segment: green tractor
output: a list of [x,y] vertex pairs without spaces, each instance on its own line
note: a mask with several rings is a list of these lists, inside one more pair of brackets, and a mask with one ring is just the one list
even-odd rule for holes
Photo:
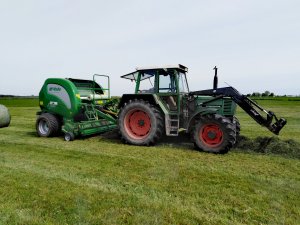
[[[63,132],[65,141],[72,141],[78,136],[85,136],[105,132],[113,129],[117,127],[116,122],[116,113],[110,107],[115,103],[110,98],[109,76],[103,75],[94,75],[92,80],[87,80],[68,78],[64,79],[60,78],[50,78],[46,80],[39,94],[39,103],[41,111],[37,113],[38,117],[36,123],[37,134],[42,137],[58,136]],[[107,83],[105,88],[96,82],[96,78],[104,78]]]
[[[240,131],[240,125],[235,115],[237,104],[243,109],[257,122],[263,126],[267,127],[273,133],[278,134],[281,129],[286,123],[285,118],[278,119],[273,112],[265,110],[250,99],[240,93],[232,87],[220,88],[217,87],[217,69],[215,66],[214,88],[201,91],[189,92],[186,76],[188,68],[179,64],[174,66],[138,68],[133,72],[120,77],[136,82],[135,90],[135,94],[124,94],[119,104],[118,126],[121,137],[124,142],[135,145],[154,145],[163,135],[170,136],[178,136],[180,131],[184,131],[190,134],[195,147],[207,152],[220,153],[226,153],[235,144]],[[267,114],[267,118],[263,117],[259,112],[259,109]],[[276,121],[272,124],[273,117]]]

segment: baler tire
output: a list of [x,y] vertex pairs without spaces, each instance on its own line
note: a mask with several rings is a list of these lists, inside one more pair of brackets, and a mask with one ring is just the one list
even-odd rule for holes
[[56,136],[59,134],[60,130],[60,123],[58,119],[55,115],[48,113],[42,113],[37,119],[36,124],[36,128],[38,136],[43,137],[51,137]]
[[200,149],[206,152],[217,153],[223,154],[228,152],[233,146],[236,140],[236,133],[235,128],[232,122],[227,118],[217,114],[209,114],[199,118],[195,123],[192,134],[193,142],[197,149]]
[[143,145],[148,146],[156,144],[159,139],[160,139],[164,132],[164,123],[163,116],[159,109],[148,102],[144,100],[139,99],[135,99],[128,102],[124,104],[120,111],[118,118],[118,126],[120,135],[123,142],[134,145]]
[[65,141],[74,141],[75,137],[74,133],[70,132],[66,132],[68,133],[65,133],[64,138]]

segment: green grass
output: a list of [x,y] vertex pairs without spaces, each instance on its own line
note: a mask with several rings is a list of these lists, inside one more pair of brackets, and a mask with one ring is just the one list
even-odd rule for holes
[[[11,127],[0,129],[0,224],[300,224],[300,159],[272,154],[264,154],[235,148],[227,155],[216,155],[194,151],[191,144],[183,142],[174,142],[169,138],[154,147],[141,147],[124,145],[113,135],[105,135],[65,142],[62,137],[54,138],[38,138],[35,133],[35,114],[38,108],[31,105],[31,99],[7,104],[7,100],[0,100],[0,104],[7,105],[12,115]],[[260,103],[267,108],[288,119],[288,125],[282,130],[281,141],[292,139],[298,143],[300,139],[299,129],[300,121],[300,102],[265,100]],[[271,133],[253,122],[251,118],[239,110],[238,116],[242,125],[242,135],[254,140],[258,137],[272,137]]]
[[0,98],[0,104],[2,104],[8,107],[35,107],[39,105],[38,98],[33,97],[31,98],[25,98],[27,99],[21,98],[16,98],[13,97],[9,98]]

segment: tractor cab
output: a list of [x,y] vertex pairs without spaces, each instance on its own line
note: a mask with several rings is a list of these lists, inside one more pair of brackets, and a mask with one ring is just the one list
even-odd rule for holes
[[136,82],[135,91],[135,95],[145,95],[154,94],[161,98],[164,103],[169,111],[178,111],[180,108],[180,99],[183,94],[188,94],[189,90],[188,85],[186,78],[186,73],[188,72],[188,68],[182,65],[178,64],[177,65],[160,67],[150,67],[136,68],[136,71],[122,76],[120,77]]

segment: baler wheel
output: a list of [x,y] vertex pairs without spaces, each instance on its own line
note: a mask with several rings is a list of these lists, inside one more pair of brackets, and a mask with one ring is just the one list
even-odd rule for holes
[[203,116],[196,122],[193,131],[192,135],[194,143],[197,148],[207,152],[218,153],[227,153],[234,144],[236,140],[236,133],[234,125],[229,119],[220,115],[216,114],[208,114],[210,115]]
[[147,146],[155,144],[161,137],[164,131],[164,126],[162,113],[154,106],[148,102],[143,100],[139,100],[135,99],[130,101],[124,105],[119,114],[118,121],[119,130],[122,140],[126,143],[137,145],[147,145]]
[[76,138],[75,137],[74,133],[70,132],[66,132],[68,133],[65,133],[64,138],[65,141],[72,141]]
[[38,136],[45,137],[57,136],[60,130],[60,123],[57,117],[52,114],[48,113],[42,113],[37,119],[36,124],[36,128]]

